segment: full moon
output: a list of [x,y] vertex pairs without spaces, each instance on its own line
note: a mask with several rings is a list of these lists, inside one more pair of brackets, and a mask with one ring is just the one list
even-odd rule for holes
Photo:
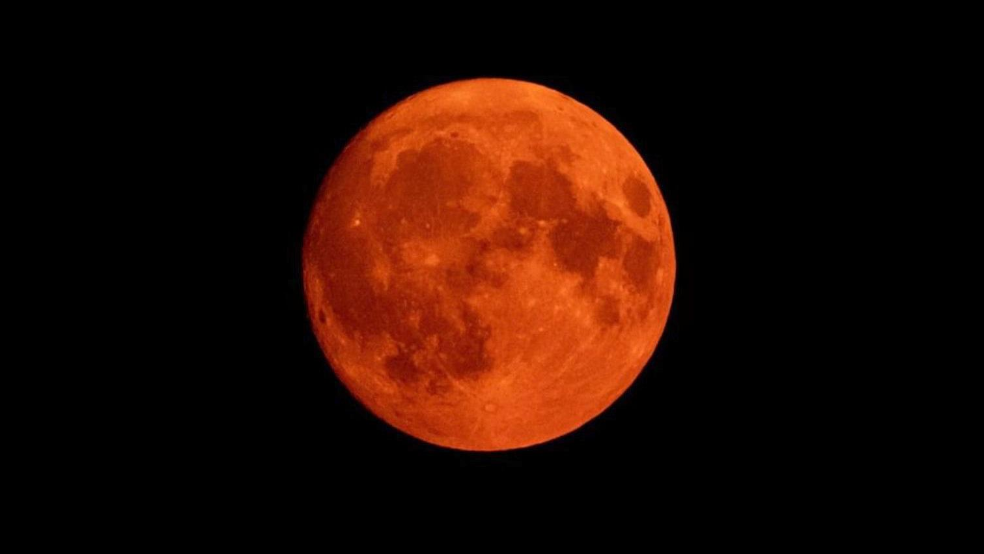
[[311,211],[303,247],[303,280],[310,319],[321,348],[339,379],[366,408],[394,427],[427,442],[455,449],[485,451],[514,449],[541,443],[574,431],[609,407],[635,380],[653,354],[668,318],[675,278],[675,253],[668,211],[651,171],[627,139],[598,113],[562,93],[532,83],[501,79],[478,79],[448,83],[415,94],[382,113],[350,141],[326,175]]

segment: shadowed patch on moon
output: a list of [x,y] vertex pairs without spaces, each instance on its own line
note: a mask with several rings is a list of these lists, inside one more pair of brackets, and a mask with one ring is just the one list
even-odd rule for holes
[[617,254],[616,231],[619,225],[616,221],[610,219],[602,209],[598,208],[591,213],[576,211],[567,219],[562,220],[551,232],[550,239],[558,260],[565,269],[580,274],[585,281],[592,279],[601,256],[613,256]]
[[[550,233],[550,241],[558,261],[566,270],[580,274],[586,281],[591,279],[601,256],[613,256],[617,254],[617,242],[614,237],[619,223],[613,220],[598,206],[590,212],[582,211],[577,205],[573,190],[573,184],[568,177],[548,164],[519,161],[512,165],[507,185],[510,191],[512,211],[517,214],[537,220],[557,222]],[[519,230],[511,226],[499,229],[507,247],[519,248],[527,241],[532,239],[519,234]]]
[[378,293],[368,284],[373,277],[356,269],[350,273],[351,279],[341,280],[333,278],[328,281],[328,299],[342,327],[355,339],[386,335],[394,342],[397,353],[386,357],[385,367],[389,376],[403,383],[417,382],[427,376],[439,378],[445,374],[460,378],[474,377],[491,366],[492,360],[485,347],[492,330],[471,308],[460,302],[456,304],[408,280],[396,278],[386,292]]
[[[459,312],[460,320],[456,322],[437,316],[425,306],[417,305],[422,316],[419,325],[403,326],[394,338],[397,342],[400,352],[386,358],[385,367],[392,378],[402,382],[415,382],[429,375],[428,391],[435,395],[446,388],[434,385],[449,375],[459,378],[471,378],[489,368],[492,361],[485,348],[485,344],[490,337],[491,331],[471,309],[464,307]],[[463,329],[459,329],[455,323],[463,323]]]
[[512,165],[507,185],[511,196],[511,208],[517,214],[537,219],[556,219],[572,214],[577,207],[572,189],[573,185],[566,176],[547,165],[523,161],[518,161]]
[[649,214],[651,207],[651,194],[647,185],[642,181],[635,177],[629,177],[623,184],[623,192],[628,202],[630,207],[638,216],[643,217]]
[[644,290],[652,282],[658,261],[657,252],[653,244],[638,236],[633,236],[630,240],[630,245],[623,259],[623,266],[630,282],[639,290]]
[[321,246],[323,253],[317,261],[325,283],[324,287],[326,298],[339,324],[354,338],[357,334],[366,337],[375,336],[385,331],[388,317],[379,311],[388,307],[388,303],[378,296],[371,285],[371,260],[369,256],[370,249],[365,238],[360,238],[345,230],[338,230],[335,234],[327,234]]
[[492,244],[513,251],[519,251],[527,249],[532,243],[535,237],[535,226],[530,222],[515,222],[515,224],[510,224],[499,227],[495,229],[492,235]]
[[595,315],[600,324],[607,326],[612,326],[618,324],[621,319],[619,311],[619,304],[618,300],[611,296],[605,295],[599,297]]
[[460,250],[459,255],[463,261],[457,264],[453,264],[444,271],[444,282],[449,288],[462,294],[467,294],[480,285],[485,284],[497,288],[505,284],[508,277],[506,273],[500,268],[491,263],[488,257],[494,248],[491,242],[485,239],[466,239],[461,241],[459,246]]
[[450,141],[439,139],[426,144],[420,151],[404,151],[399,154],[396,168],[387,181],[385,192],[387,204],[380,216],[378,229],[386,240],[435,237],[461,234],[476,225],[479,220],[479,215],[462,207],[459,203],[476,183],[491,172],[488,160],[481,155],[474,146],[462,141]]

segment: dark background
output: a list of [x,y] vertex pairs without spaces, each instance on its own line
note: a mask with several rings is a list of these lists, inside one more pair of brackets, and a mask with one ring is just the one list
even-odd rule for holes
[[[969,74],[950,50],[961,51],[959,32],[937,53],[922,21],[900,23],[884,10],[866,17],[844,9],[795,14],[738,7],[688,20],[591,7],[588,25],[572,25],[556,10],[542,23],[517,11],[479,7],[480,15],[432,13],[433,30],[373,9],[372,17],[309,17],[310,30],[281,24],[265,11],[249,24],[227,9],[218,17],[183,13],[131,19],[122,37],[71,21],[78,39],[57,45],[40,35],[20,45],[18,62],[45,79],[21,79],[38,106],[14,102],[11,110],[30,122],[21,144],[43,135],[43,157],[23,186],[42,195],[42,213],[12,236],[16,243],[48,229],[57,230],[37,253],[54,267],[14,264],[33,281],[52,278],[44,293],[14,292],[36,303],[46,341],[21,366],[54,389],[59,368],[74,376],[56,427],[78,429],[78,442],[50,457],[46,478],[73,474],[98,490],[78,498],[105,498],[100,471],[143,501],[158,502],[143,487],[160,484],[179,495],[181,513],[198,506],[212,518],[220,510],[202,501],[217,483],[240,499],[267,488],[307,492],[317,485],[367,498],[370,511],[353,512],[376,524],[382,512],[400,517],[417,510],[358,493],[374,484],[413,483],[437,493],[460,491],[483,503],[473,486],[491,476],[536,476],[579,495],[590,483],[624,494],[629,509],[661,500],[665,489],[681,490],[696,504],[718,505],[722,492],[739,488],[737,516],[765,492],[782,491],[811,503],[803,485],[839,492],[833,512],[874,510],[856,500],[872,481],[887,480],[898,496],[921,466],[897,478],[889,471],[926,448],[910,439],[917,429],[936,434],[928,380],[954,365],[939,348],[936,360],[913,360],[926,330],[947,332],[948,317],[919,318],[915,309],[942,305],[949,285],[927,285],[918,270],[955,280],[945,245],[956,236],[929,239],[928,214],[967,223],[954,214],[962,199],[939,188],[952,179],[921,143],[940,143],[946,131],[919,129],[920,121],[966,121],[945,76]],[[653,171],[670,210],[678,262],[675,297],[665,333],[648,368],[611,408],[575,432],[543,445],[504,453],[467,453],[431,446],[394,430],[359,405],[332,374],[307,323],[299,257],[308,212],[322,178],[346,142],[383,109],[424,88],[456,79],[489,76],[525,79],[560,90],[599,112],[625,134]],[[537,504],[539,489],[525,486],[501,515],[515,520],[515,505]],[[894,432],[907,441],[898,456],[870,457]],[[308,496],[313,504],[354,511],[323,490]],[[14,425],[49,409],[34,401]],[[506,17],[487,34],[472,23]],[[829,487],[840,474],[856,478],[844,487]],[[445,531],[449,526],[437,519],[421,532]],[[31,432],[43,443],[59,443],[54,434]],[[101,366],[118,364],[121,375],[104,376]],[[51,47],[50,60],[36,60],[29,54]],[[468,505],[447,504],[468,518]],[[593,502],[596,511],[620,506]],[[900,378],[907,365],[919,375]]]
[[[921,466],[896,477],[891,470],[927,449],[910,438],[919,429],[935,434],[942,428],[929,420],[931,390],[898,391],[900,381],[924,390],[930,378],[953,364],[912,360],[926,329],[947,331],[945,318],[920,319],[913,310],[941,302],[945,287],[912,282],[919,269],[952,279],[923,218],[933,212],[950,220],[960,197],[941,193],[948,176],[914,174],[911,167],[928,161],[919,141],[938,142],[942,130],[919,136],[918,119],[966,122],[965,114],[946,114],[947,99],[922,97],[922,89],[939,89],[948,53],[931,53],[918,25],[897,25],[884,10],[869,20],[848,12],[708,14],[688,20],[590,8],[590,25],[567,26],[556,10],[544,25],[514,11],[485,7],[453,24],[444,12],[432,15],[433,30],[378,13],[362,19],[345,15],[310,19],[311,30],[278,25],[263,11],[261,24],[244,24],[228,9],[217,19],[178,13],[155,34],[132,21],[124,38],[78,26],[86,38],[58,47],[47,64],[26,56],[45,40],[21,44],[22,62],[47,78],[39,107],[11,104],[47,146],[28,188],[41,194],[43,214],[12,236],[15,242],[58,225],[64,212],[82,221],[58,230],[37,253],[55,267],[11,266],[53,281],[44,294],[16,293],[38,303],[50,297],[56,305],[37,309],[49,340],[22,366],[54,388],[57,368],[74,375],[57,426],[77,429],[78,442],[48,458],[46,479],[70,474],[97,490],[77,498],[105,498],[105,481],[120,482],[133,497],[168,509],[165,526],[198,507],[207,526],[226,510],[208,502],[209,496],[275,511],[294,505],[294,497],[263,492],[299,492],[310,504],[347,512],[375,525],[371,539],[392,533],[380,515],[433,519],[413,530],[430,535],[455,528],[426,510],[435,501],[487,528],[492,520],[474,512],[474,504],[488,505],[503,518],[546,529],[541,482],[578,497],[593,489],[622,502],[571,503],[573,509],[639,513],[650,519],[639,529],[656,529],[647,508],[683,494],[692,507],[714,508],[731,499],[725,520],[747,514],[770,529],[781,527],[748,508],[765,498],[792,520],[803,517],[782,494],[807,505],[826,495],[835,504],[811,539],[853,506],[865,526],[876,509],[858,501],[880,479],[899,497]],[[525,79],[557,89],[596,110],[625,134],[651,168],[669,207],[678,263],[674,302],[656,354],[632,387],[604,413],[569,435],[535,447],[502,453],[468,453],[432,446],[394,430],[359,405],[332,374],[307,321],[301,278],[301,244],[311,203],[326,171],[348,140],[375,116],[412,93],[455,79],[492,76]],[[533,478],[497,490],[506,502],[488,502],[477,486],[497,476]],[[470,24],[496,12],[510,19],[483,36]],[[894,433],[907,441],[898,456],[872,457]],[[707,534],[724,535],[699,512],[683,510]],[[174,511],[146,486],[162,486],[178,504]],[[98,338],[73,345],[63,339],[94,330]],[[121,376],[103,377],[101,366],[119,361]],[[336,492],[366,500],[364,508],[340,501]],[[580,538],[581,528],[566,521],[560,534]],[[408,484],[420,490],[396,504],[397,492]],[[35,402],[14,425],[48,408]],[[57,435],[34,432],[40,442],[58,443]],[[401,27],[406,36],[388,32],[382,19]],[[143,518],[135,503],[121,502],[122,509]],[[474,502],[445,502],[456,491]],[[106,306],[111,298],[126,305],[119,313]],[[901,35],[887,40],[874,31],[886,29]],[[67,363],[52,363],[51,354],[68,354]],[[908,364],[920,375],[900,378]]]
[[[646,72],[577,67],[564,71],[523,71],[491,64],[466,71],[409,71],[347,72],[310,63],[261,64],[237,69],[237,85],[209,97],[211,135],[204,135],[201,156],[221,158],[220,168],[197,191],[206,207],[197,215],[211,237],[197,251],[199,269],[191,278],[205,285],[207,308],[191,315],[209,369],[190,386],[200,387],[208,415],[200,424],[201,456],[268,482],[319,477],[341,487],[364,474],[420,475],[434,473],[480,476],[493,469],[642,482],[734,483],[799,471],[802,462],[823,454],[809,446],[818,416],[802,407],[816,399],[814,390],[832,374],[820,369],[822,350],[808,344],[824,324],[825,288],[815,279],[800,279],[824,253],[813,246],[814,228],[802,221],[816,215],[819,175],[811,161],[817,137],[803,132],[820,124],[825,108],[800,94],[810,79],[787,70],[784,64],[754,64],[721,52],[696,62],[665,61]],[[301,276],[301,246],[309,210],[324,175],[349,139],[383,110],[413,93],[452,80],[487,76],[527,80],[559,90],[594,109],[618,128],[636,148],[654,174],[670,212],[678,263],[674,299],[667,326],[652,359],[631,388],[602,414],[574,432],[539,446],[498,453],[470,453],[434,446],[397,431],[362,407],[331,372],[308,323]]]

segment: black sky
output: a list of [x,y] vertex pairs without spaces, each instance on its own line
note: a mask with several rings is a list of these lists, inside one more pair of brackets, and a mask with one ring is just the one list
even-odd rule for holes
[[[809,163],[802,130],[823,117],[795,92],[804,83],[779,67],[755,67],[724,58],[697,63],[668,63],[645,73],[608,70],[523,71],[492,65],[456,71],[345,72],[308,62],[267,65],[238,73],[236,85],[205,97],[213,135],[204,136],[205,154],[221,161],[196,192],[207,207],[199,216],[210,236],[195,252],[197,287],[206,292],[208,309],[196,315],[194,338],[207,346],[206,370],[191,385],[208,408],[197,437],[203,450],[274,480],[366,474],[381,471],[471,473],[492,467],[566,475],[602,473],[641,477],[650,482],[686,476],[732,476],[784,468],[806,455],[802,438],[813,433],[816,414],[804,413],[801,406],[816,399],[812,385],[830,377],[818,369],[815,327],[823,327],[824,288],[802,281],[813,242],[804,237],[803,220],[816,214],[813,198],[820,177]],[[670,211],[678,262],[675,295],[666,330],[652,359],[633,386],[607,411],[572,434],[536,447],[493,454],[460,452],[427,444],[393,429],[362,407],[332,374],[307,321],[301,277],[301,243],[311,203],[326,171],[348,140],[379,113],[410,94],[444,82],[481,76],[523,79],[554,88],[586,104],[614,124],[638,150],[654,174]]]

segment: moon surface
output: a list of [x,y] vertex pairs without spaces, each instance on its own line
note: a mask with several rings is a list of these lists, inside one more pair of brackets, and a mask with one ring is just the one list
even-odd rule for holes
[[361,403],[392,426],[429,443],[465,450],[507,450],[541,443],[573,431],[605,410],[632,384],[654,352],[668,317],[675,277],[675,255],[668,211],[650,170],[626,138],[596,112],[560,92],[531,83],[504,79],[478,79],[448,83],[413,95],[378,116],[347,145],[326,176],[311,211],[303,248],[303,277],[309,313],[319,344],[338,377]]

